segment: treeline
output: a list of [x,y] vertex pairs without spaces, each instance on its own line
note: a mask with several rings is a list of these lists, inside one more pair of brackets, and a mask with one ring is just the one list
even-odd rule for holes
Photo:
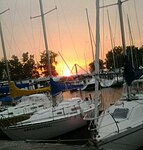
[[[49,75],[47,60],[46,53],[44,50],[40,55],[40,60],[39,62],[35,62],[34,57],[34,55],[31,55],[27,52],[22,54],[22,58],[20,59],[15,55],[12,56],[10,60],[7,60],[9,69],[9,72],[11,80],[19,80],[28,79],[37,78],[41,76],[41,75],[46,77],[47,76]],[[56,70],[55,65],[57,64],[56,57],[59,56],[55,53],[51,51],[49,51],[49,55],[51,68],[52,74],[53,76],[57,76],[58,74]],[[6,80],[8,79],[6,69],[6,64],[4,59],[2,57],[2,60],[0,62],[0,81]]]
[[[40,60],[39,62],[35,62],[34,57],[34,55],[31,55],[27,52],[22,54],[22,58],[20,59],[15,55],[12,56],[10,60],[8,60],[8,63],[11,80],[19,80],[37,78],[43,76],[45,77],[49,75],[47,59],[45,50],[40,55]],[[123,50],[121,46],[117,46],[112,50],[111,50],[107,52],[105,61],[101,60],[99,62],[100,69],[106,69],[104,68],[111,69],[118,69],[123,67],[124,65],[124,55]],[[128,58],[132,64],[135,69],[137,69],[142,66],[143,66],[143,46],[139,48],[134,46],[127,46],[126,49],[126,51]],[[53,77],[58,75],[58,73],[55,66],[57,65],[56,57],[59,55],[51,51],[49,51],[50,65]],[[0,81],[7,80],[6,65],[4,60],[3,58],[0,62]],[[94,63],[95,62],[91,62],[89,65],[89,70],[91,73],[95,70]]]
[[[105,61],[101,60],[99,60],[99,63],[100,69],[105,69],[105,68],[109,69],[109,70],[122,68],[124,65],[124,55],[123,50],[121,46],[115,46],[113,49],[113,50],[108,51],[108,53],[106,55]],[[134,69],[138,69],[143,66],[143,46],[139,48],[134,46],[127,46],[126,49],[126,53],[129,61],[131,62]],[[89,64],[90,70],[90,72],[93,72],[95,70],[94,66],[94,62],[92,62]]]

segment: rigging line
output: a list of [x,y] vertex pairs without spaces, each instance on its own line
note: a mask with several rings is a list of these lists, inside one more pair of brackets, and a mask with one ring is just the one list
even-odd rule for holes
[[72,70],[70,68],[63,57],[59,51],[58,52],[64,62],[71,73],[73,74]]
[[[116,20],[117,18],[116,22],[115,33],[118,33],[114,35],[114,43],[116,41],[116,45],[121,45],[119,44],[123,42],[122,41],[121,34],[119,34],[120,32],[120,22],[118,10],[118,6],[116,10],[117,14],[117,16]],[[119,36],[118,37],[118,38],[115,37]],[[115,40],[117,39],[117,41]],[[117,31],[119,32],[116,32]],[[116,47],[116,46],[115,45],[115,47]]]
[[[30,18],[30,23],[32,35],[33,42],[31,43],[34,43],[34,50],[36,50],[35,42],[34,31],[32,20]],[[32,4],[31,6],[32,1],[31,3],[32,0],[30,0],[30,17],[32,13]],[[35,58],[36,60],[37,62],[37,58]]]
[[117,26],[118,17],[117,14],[117,8],[116,10],[115,23],[114,31],[113,42],[113,46],[114,48],[116,44],[115,43],[116,32]]
[[[60,49],[62,53],[62,48],[61,35],[60,29],[59,18],[59,14],[57,10],[56,12],[57,22],[59,34],[59,37]],[[55,6],[56,4],[56,0],[54,0]]]
[[87,73],[88,71],[87,62],[86,58],[86,54],[84,53],[85,66]]
[[[127,4],[128,8],[128,17],[131,23],[133,19],[134,20],[136,19],[134,18],[133,17],[133,15],[131,18],[131,12],[130,14],[131,10],[130,12],[131,5],[130,7],[128,2]],[[132,37],[135,37],[134,34],[133,30],[132,32]],[[133,29],[132,26],[130,27]],[[130,25],[131,25],[131,24],[130,23]]]
[[[44,45],[45,44],[40,44],[45,42],[42,40],[45,40],[41,37],[43,37],[42,34],[42,28],[43,27],[39,26],[39,31],[40,29],[39,36],[39,49],[38,47],[39,51],[39,54],[42,48],[42,52],[44,49]],[[41,45],[43,46],[41,49]]]
[[[31,17],[30,16],[31,19],[35,18],[40,17],[49,13],[52,12],[52,11],[57,9],[57,7],[54,7],[56,8],[49,10],[51,11],[47,11],[47,12],[37,16]],[[53,43],[51,44],[53,48],[54,49],[55,49],[54,46],[53,42],[54,43],[52,40],[51,35],[47,24],[46,26],[46,30],[51,40],[52,41],[49,43]],[[46,23],[46,20],[45,21]]]
[[[14,4],[14,16],[12,20],[11,12],[9,15],[10,17],[11,28],[9,31],[8,26],[5,25],[6,28],[7,26],[7,30],[9,33],[9,35],[12,35],[8,37],[10,37],[10,42],[8,43],[10,51],[11,49],[12,51],[12,39],[16,47],[14,47],[14,52],[17,46],[19,52],[20,50],[20,49],[17,43],[16,42],[14,35],[14,28],[16,15],[17,1],[18,0],[16,0]],[[7,5],[9,6],[8,2]],[[9,9],[8,8],[8,10],[9,10]],[[10,32],[10,31],[11,31],[12,32]],[[7,39],[7,41],[8,41],[8,40]],[[9,55],[9,57],[10,57],[10,56]]]
[[137,13],[135,0],[134,1],[134,6],[135,12],[137,23],[138,30],[140,41],[140,45],[142,45],[142,43],[141,34],[139,33],[141,33],[140,30],[139,22],[138,18],[138,14]]
[[72,37],[71,31],[69,27],[69,24],[68,23],[64,12],[63,9],[61,2],[59,1],[62,11],[64,19],[65,19],[65,22],[67,26],[67,28],[70,34],[70,36],[73,46],[74,49],[77,57],[77,60],[79,60],[79,59],[75,46],[75,44]]
[[90,38],[90,41],[92,53],[93,60],[94,62],[94,57],[93,44],[91,32],[91,28],[89,19],[87,7],[86,9],[86,13],[88,25],[89,34]]
[[104,53],[105,48],[104,50],[105,43],[104,42],[105,41],[104,38],[105,38],[104,35],[104,28],[105,30],[104,25],[105,21],[104,23],[105,20],[104,15],[105,10],[104,5],[104,0],[101,2],[103,2],[102,6],[103,4],[103,35],[102,33],[103,36],[103,45],[101,53],[101,57],[103,57]]
[[[127,30],[126,21],[127,19],[126,19],[126,13],[125,13],[125,10],[124,7],[122,7],[122,11],[123,11],[124,27],[125,28],[126,37],[127,37],[128,34],[128,32],[127,32],[128,30]],[[127,40],[126,40],[126,44],[127,44]],[[126,38],[127,39],[127,38]]]
[[[9,41],[8,36],[5,36],[5,38],[6,40],[5,40],[7,43],[9,49],[11,50],[11,45]],[[7,25],[5,21],[3,23],[4,23],[4,26],[7,30],[10,36],[11,35],[11,33],[8,26]],[[13,38],[15,45],[17,45],[17,44],[14,37]],[[10,53],[6,55],[8,55],[8,57],[10,58]],[[18,47],[18,46],[17,46]],[[18,49],[19,49],[19,48]]]
[[[63,53],[62,49],[63,49],[61,38],[61,33],[59,21],[59,14],[57,9],[56,14],[57,20],[58,32],[59,44],[61,55]],[[62,60],[63,63],[60,64],[60,66],[62,69],[63,71],[64,69],[64,62]],[[54,0],[55,7],[57,5],[56,0]]]
[[114,70],[116,68],[115,59],[114,49],[113,44],[113,37],[111,28],[111,24],[108,10],[107,8],[107,15],[109,27],[110,37],[111,42],[111,46],[112,50],[111,49],[113,56],[113,62]]
[[[23,29],[22,33],[23,31],[25,36],[24,37],[28,44],[26,45],[30,45],[29,46],[32,50],[32,45],[30,41],[30,39],[28,33],[28,28],[26,31],[26,25],[27,27],[26,22],[25,23],[23,18],[24,14],[23,16],[22,11],[18,11],[17,13],[20,19],[21,20],[19,20],[23,28]],[[24,7],[23,5],[22,7]],[[28,11],[28,10],[27,9],[27,11]]]
[[[10,43],[12,43],[12,39],[14,38],[13,34],[14,36],[13,32],[14,34],[14,28],[16,15],[17,1],[18,0],[16,0],[14,4],[14,16],[12,20],[11,15],[10,16],[11,28],[12,26],[11,30],[11,34]],[[12,44],[9,44],[11,45],[10,48],[11,50]]]
[[131,58],[132,62],[131,60],[132,64],[132,65],[134,69],[134,65],[133,52],[133,47],[134,43],[133,45],[133,39],[132,34],[131,27],[128,15],[127,13],[128,28],[129,32],[130,45],[131,51]]

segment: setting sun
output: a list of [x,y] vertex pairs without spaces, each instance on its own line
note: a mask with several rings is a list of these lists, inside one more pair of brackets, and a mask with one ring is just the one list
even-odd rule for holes
[[70,70],[66,69],[64,69],[63,74],[63,76],[71,76],[71,74]]

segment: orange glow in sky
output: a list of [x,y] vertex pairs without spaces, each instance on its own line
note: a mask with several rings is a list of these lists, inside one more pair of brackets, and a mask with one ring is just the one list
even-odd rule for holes
[[[48,49],[58,54],[59,50],[71,70],[74,64],[80,65],[83,68],[88,71],[88,66],[93,60],[91,49],[90,40],[89,36],[86,12],[86,7],[88,10],[88,14],[90,22],[90,26],[92,30],[92,34],[94,38],[94,41],[96,41],[95,37],[96,21],[96,10],[95,6],[96,4],[96,0],[91,1],[85,0],[53,0],[42,0],[44,12],[47,12],[57,6],[57,10],[51,12],[45,15],[46,33],[47,35]],[[24,52],[29,52],[29,54],[34,55],[36,62],[40,60],[40,54],[45,49],[42,26],[41,22],[41,18],[30,19],[30,16],[34,17],[40,15],[39,6],[39,2],[34,0],[10,0],[0,0],[0,12],[2,12],[8,8],[10,9],[8,12],[1,15],[1,22],[4,36],[7,58],[10,59],[12,55],[16,55],[20,60]],[[140,30],[142,34],[143,30],[141,27],[143,20],[139,18],[143,18],[142,0],[132,0],[122,4],[123,6],[124,14],[128,14],[130,21],[135,46],[140,47],[142,43],[139,37],[137,23],[134,6],[134,1],[136,2],[136,6],[138,15]],[[107,52],[111,50],[111,42],[108,24],[107,13],[106,14],[107,8],[100,10],[100,48],[101,46],[100,55],[100,59],[105,60]],[[114,6],[109,9],[110,22],[115,46],[119,46],[122,45],[121,40],[120,27],[118,11],[118,6]],[[59,55],[56,59],[58,63],[56,69],[59,75],[70,75],[70,71]],[[126,16],[124,15],[124,20],[126,45],[130,45],[130,40],[128,30],[128,25]],[[118,0],[104,0],[104,5],[112,4]],[[0,60],[3,56],[2,47],[0,43]],[[79,73],[86,73],[79,68],[78,68]],[[103,6],[103,1],[100,1],[100,5]],[[96,42],[93,45],[95,51]],[[102,20],[104,15],[104,21]],[[75,71],[72,72],[75,74]]]
[[63,71],[63,76],[71,76],[71,74],[70,70],[66,69],[64,70]]

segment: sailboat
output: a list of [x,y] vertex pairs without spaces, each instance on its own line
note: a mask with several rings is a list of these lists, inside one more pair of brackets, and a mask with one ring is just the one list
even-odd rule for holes
[[[95,78],[94,74],[90,74],[92,73],[88,74],[88,75],[83,81],[84,85],[83,86],[80,90],[85,91],[83,90],[87,91],[90,91],[95,90]],[[92,33],[90,23],[88,15],[88,11],[86,7],[86,12],[88,27],[89,35],[90,39],[90,43],[92,52],[93,61],[94,63],[94,58],[93,43],[92,35],[91,31]]]
[[[142,91],[143,84],[143,80],[142,76],[137,78],[136,77],[136,73],[135,73],[131,64],[128,60],[125,51],[125,44],[124,31],[122,13],[121,0],[118,0],[118,5],[120,18],[120,22],[122,38],[122,43],[125,56],[124,76],[126,82],[123,88],[123,94],[119,100],[114,104],[110,106],[98,117],[94,118],[96,121],[96,125],[95,123],[96,128],[96,132],[97,133],[92,136],[93,141],[98,148],[101,149],[106,149],[127,150],[134,150],[141,147],[143,145],[142,141],[143,135],[143,103],[143,89]],[[99,12],[99,0],[98,0],[97,4],[97,9]]]
[[50,139],[59,136],[63,134],[77,129],[86,125],[88,121],[83,120],[84,115],[90,115],[92,114],[95,107],[94,106],[90,101],[84,101],[79,98],[73,98],[70,100],[66,100],[62,102],[58,105],[54,107],[49,107],[49,108],[38,111],[32,115],[29,119],[22,121],[13,125],[2,128],[2,130],[10,139],[15,140],[28,140],[26,139],[35,140],[41,140]]
[[123,75],[118,73],[104,73],[101,75],[100,82],[100,86],[101,88],[114,87],[119,87],[123,85],[124,81]]
[[[83,120],[84,115],[92,115],[95,107],[94,103],[92,103],[92,100],[85,101],[78,97],[73,98],[66,100],[64,100],[61,92],[60,86],[51,78],[50,77],[50,82],[51,88],[50,92],[52,96],[52,104],[54,104],[50,107],[42,107],[42,109],[36,109],[36,111],[30,114],[27,118],[25,116],[25,119],[16,121],[17,122],[11,122],[13,121],[9,120],[9,124],[4,125],[4,122],[1,126],[1,129],[10,139],[15,140],[28,140],[26,139],[34,140],[43,140],[53,138],[55,137],[74,130],[84,126],[87,124],[87,120]],[[27,105],[27,109],[29,108]]]
[[[35,140],[39,140],[50,139],[63,134],[74,130],[84,126],[87,124],[87,121],[82,118],[86,115],[92,115],[94,111],[95,105],[91,100],[82,100],[81,98],[77,97],[72,98],[64,101],[63,96],[60,87],[57,83],[54,82],[51,76],[51,69],[49,66],[50,76],[50,93],[52,102],[52,106],[50,107],[44,108],[39,110],[32,114],[31,114],[29,118],[11,125],[4,127],[2,125],[1,129],[10,139],[15,140],[28,140],[26,139]],[[45,29],[44,16],[42,5],[42,1],[40,0],[39,1],[40,5],[43,28],[45,43],[46,50],[48,53],[48,49]],[[57,103],[57,100],[61,102]]]
[[118,69],[116,69],[116,65],[115,60],[113,48],[113,41],[111,27],[109,16],[108,10],[107,9],[107,14],[109,26],[110,35],[111,43],[112,50],[113,56],[113,71],[109,71],[101,73],[100,76],[100,86],[101,88],[114,87],[118,87],[123,85],[124,81],[123,75],[122,74],[120,70]]
[[[9,68],[8,67],[6,56],[4,41],[1,24],[1,21],[0,24],[0,32],[2,44],[3,49],[4,57],[6,64],[7,71],[8,77],[8,81],[10,94],[10,98],[14,99],[13,100],[13,105],[5,108],[1,110],[0,115],[0,127],[5,127],[27,119],[35,112],[44,108],[46,108],[50,106],[50,104],[51,104],[49,95],[50,87],[45,87],[40,89],[28,90],[24,89],[20,89],[17,87],[16,87],[14,82],[10,80]],[[0,129],[0,138],[2,134],[2,133]]]
[[[8,126],[27,119],[35,112],[48,107],[51,106],[50,95],[49,97],[50,90],[50,86],[38,89],[30,90],[22,89],[18,89],[20,88],[16,87],[14,82],[10,80],[10,75],[7,61],[5,49],[3,34],[1,25],[1,21],[0,23],[0,33],[2,45],[4,57],[6,63],[6,67],[8,76],[8,82],[10,94],[10,98],[12,99],[12,106],[7,107],[1,110],[0,115],[0,127],[6,127]],[[2,130],[0,130],[0,137],[3,135]]]

